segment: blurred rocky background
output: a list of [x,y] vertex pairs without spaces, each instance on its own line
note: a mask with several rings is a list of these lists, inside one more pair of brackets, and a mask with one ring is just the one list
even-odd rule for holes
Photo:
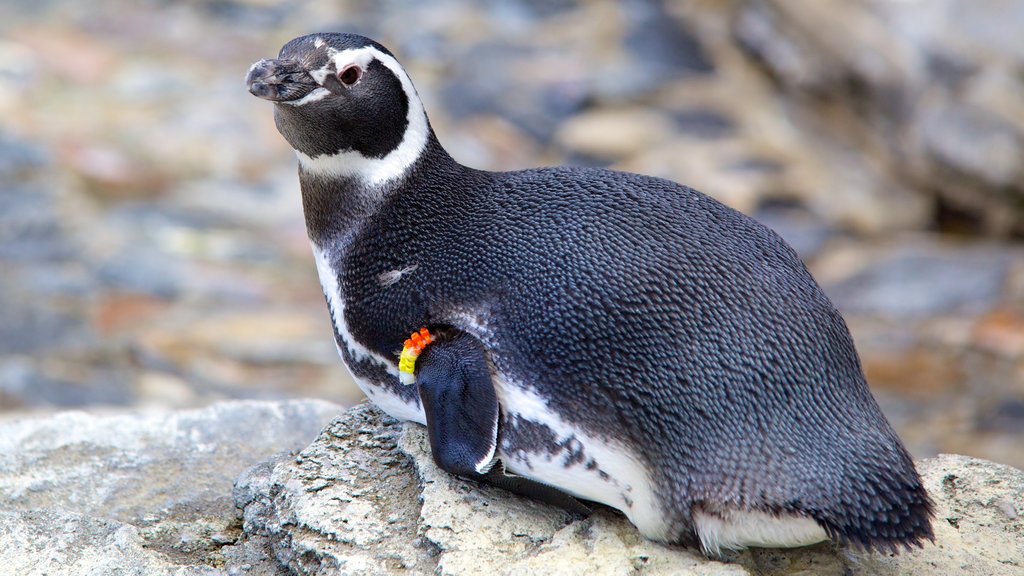
[[773,226],[796,247],[848,319],[875,394],[916,457],[952,451],[1024,467],[1024,15],[1024,0],[831,0],[772,2],[749,0],[495,0],[284,2],[279,0],[11,1],[0,6],[0,418],[64,409],[199,408],[218,400],[315,397],[350,405],[361,397],[337,357],[301,218],[294,156],[273,127],[271,106],[246,94],[242,79],[251,61],[274,55],[286,40],[312,31],[354,31],[373,36],[395,51],[417,84],[442,142],[455,157],[476,168],[505,169],[564,163],[610,166],[664,176],[693,186]]

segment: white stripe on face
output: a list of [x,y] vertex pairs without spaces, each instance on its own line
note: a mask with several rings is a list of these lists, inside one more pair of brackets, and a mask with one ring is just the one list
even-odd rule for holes
[[[419,157],[425,147],[429,134],[428,122],[423,105],[410,79],[396,59],[372,46],[338,51],[330,50],[334,70],[342,70],[350,64],[357,64],[365,71],[374,58],[391,71],[400,82],[408,102],[408,107],[406,131],[398,147],[382,158],[367,157],[357,151],[351,150],[312,157],[296,150],[299,161],[305,171],[323,176],[357,178],[370,187],[377,187],[402,176]],[[292,104],[298,106],[323,99],[329,94],[324,88],[320,88]],[[327,64],[323,68],[309,72],[321,84],[329,72]]]

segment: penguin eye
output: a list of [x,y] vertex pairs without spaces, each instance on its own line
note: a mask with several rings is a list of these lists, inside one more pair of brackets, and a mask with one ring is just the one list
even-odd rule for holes
[[350,87],[356,84],[362,76],[362,70],[358,65],[352,64],[345,67],[342,71],[338,73],[338,77],[341,83],[346,87]]

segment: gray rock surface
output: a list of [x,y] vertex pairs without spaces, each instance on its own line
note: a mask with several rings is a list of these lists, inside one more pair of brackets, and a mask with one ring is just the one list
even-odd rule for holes
[[342,407],[324,401],[307,400],[283,402],[236,402],[219,404],[203,410],[102,416],[76,412],[0,423],[0,565],[4,574],[92,575],[123,574],[214,574],[229,555],[238,565],[258,566],[259,557],[221,549],[240,538],[240,525],[230,495],[233,480],[246,468],[279,452],[296,450],[307,444]]
[[235,547],[273,557],[295,574],[560,574],[919,574],[948,572],[962,574],[1017,574],[1024,570],[1024,473],[1011,467],[956,455],[920,461],[918,465],[937,504],[936,544],[896,556],[838,551],[827,545],[785,551],[757,550],[731,555],[723,562],[708,560],[694,550],[657,544],[643,539],[623,517],[607,509],[598,509],[590,519],[574,521],[561,511],[490,488],[455,479],[435,468],[423,427],[396,423],[365,404],[354,408],[330,424],[318,439],[295,458],[256,466],[241,477],[235,488],[235,502],[244,512],[244,539]]
[[872,315],[903,321],[907,319],[933,317],[943,314],[977,315],[990,310],[996,306],[1013,262],[1024,258],[1024,250],[988,250],[975,246],[965,247],[952,244],[915,244],[908,241],[887,252],[879,251],[873,255],[870,263],[851,277],[828,286],[829,295],[843,313],[854,315]]
[[1024,471],[964,456],[943,456],[917,463],[937,505],[936,544],[896,556],[840,551],[827,544],[789,551],[757,550],[733,554],[721,561],[706,559],[695,550],[658,544],[643,539],[621,514],[599,507],[589,519],[575,520],[558,509],[452,477],[434,466],[423,427],[394,421],[367,404],[357,406],[331,421],[314,441],[299,453],[280,452],[305,445],[339,408],[323,401],[233,402],[195,411],[141,415],[96,416],[77,413],[0,424],[0,565],[5,573],[24,575],[248,575],[257,576],[362,574],[624,574],[742,575],[765,574],[1020,574],[1024,567]]

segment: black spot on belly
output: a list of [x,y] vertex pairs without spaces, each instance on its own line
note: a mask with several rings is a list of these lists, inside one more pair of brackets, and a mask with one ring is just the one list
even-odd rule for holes
[[573,436],[562,443],[563,449],[566,453],[563,462],[563,467],[568,467],[579,464],[584,462],[585,457],[583,444]]
[[562,465],[567,468],[582,464],[588,471],[596,471],[601,480],[618,486],[618,482],[600,467],[594,458],[589,457],[581,441],[575,436],[571,436],[564,440],[560,440],[557,434],[548,426],[517,415],[504,418],[502,429],[499,431],[501,447],[511,456],[529,463],[528,454],[545,455],[551,457],[562,455]]
[[633,500],[628,496],[624,493],[620,493],[620,496],[627,507],[632,508],[633,506]]
[[502,438],[502,445],[506,451],[524,459],[525,454],[540,454],[553,455],[562,450],[556,433],[549,426],[514,415],[505,418],[501,432]]

